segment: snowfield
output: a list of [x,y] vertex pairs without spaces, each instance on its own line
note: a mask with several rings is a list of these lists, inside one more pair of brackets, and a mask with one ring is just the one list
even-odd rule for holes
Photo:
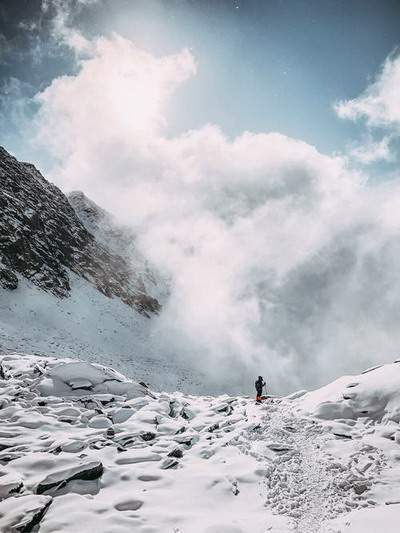
[[201,375],[186,368],[173,357],[160,357],[159,354],[166,352],[160,346],[161,339],[152,331],[157,318],[146,318],[127,306],[119,298],[109,298],[100,292],[87,281],[70,272],[71,292],[69,298],[59,299],[36,287],[26,279],[20,277],[18,289],[13,292],[0,288],[0,353],[28,352],[37,355],[47,355],[59,357],[78,357],[89,362],[97,362],[117,369],[125,374],[150,383],[153,387],[165,390],[189,389],[197,393],[205,380]]
[[400,509],[400,363],[385,365],[356,376],[346,376],[321,389],[307,393],[301,391],[285,398],[270,398],[258,406],[252,398],[223,396],[217,397],[155,392],[107,367],[82,361],[18,354],[0,356],[0,532],[5,533],[35,531],[42,533],[57,532],[221,533],[312,532],[337,533],[394,533],[399,531]]

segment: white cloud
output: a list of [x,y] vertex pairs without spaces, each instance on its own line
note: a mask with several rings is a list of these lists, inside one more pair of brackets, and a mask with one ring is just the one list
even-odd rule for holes
[[42,0],[41,5],[41,12],[50,18],[50,30],[53,40],[58,44],[65,45],[71,49],[74,53],[78,55],[85,52],[91,47],[91,43],[76,27],[74,23],[79,17],[84,9],[99,3],[103,0]]
[[326,156],[308,144],[277,133],[257,134],[246,132],[231,141],[213,124],[170,139],[166,134],[164,114],[169,97],[196,71],[194,57],[187,51],[158,59],[118,36],[94,41],[87,56],[80,59],[77,75],[58,78],[36,98],[41,107],[37,120],[41,142],[61,161],[50,177],[67,188],[80,188],[137,230],[140,245],[148,257],[172,279],[172,295],[154,329],[166,350],[210,370],[210,381],[217,378],[236,385],[249,382],[249,375],[267,371],[276,390],[314,384],[334,376],[339,371],[359,370],[365,365],[391,357],[400,340],[396,319],[400,310],[400,277],[397,266],[400,248],[399,186],[395,183],[371,189],[365,185],[365,177],[347,167],[347,158]]
[[378,141],[374,141],[372,137],[370,136],[362,142],[349,147],[348,156],[355,161],[363,165],[368,165],[380,161],[393,162],[397,158],[390,144],[392,140],[391,136],[386,136]]
[[361,119],[365,119],[368,125],[376,127],[388,127],[393,128],[398,131],[400,124],[400,55],[397,53],[388,57],[384,63],[379,74],[373,83],[359,96],[353,99],[339,102],[335,107],[338,114],[341,118],[354,120]]

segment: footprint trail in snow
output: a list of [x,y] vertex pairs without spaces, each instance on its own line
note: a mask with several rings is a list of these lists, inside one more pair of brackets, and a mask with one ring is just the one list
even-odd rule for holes
[[400,364],[389,365],[362,375],[344,377],[321,389],[299,396],[270,399],[260,406],[249,397],[219,397],[156,393],[108,368],[79,361],[11,354],[0,357],[0,532],[36,531],[42,533],[90,533],[96,529],[105,533],[174,533],[288,533],[292,531],[300,533],[397,533],[400,520]]
[[[345,439],[345,436],[336,436],[326,427],[314,420],[300,417],[293,412],[291,402],[283,399],[270,399],[263,405],[258,407],[265,413],[259,427],[251,433],[243,434],[239,445],[243,451],[266,463],[263,491],[265,495],[265,506],[272,509],[274,513],[292,518],[292,529],[300,533],[333,533],[328,521],[354,509],[375,506],[375,501],[368,499],[368,491],[384,465],[383,457],[376,448],[361,443],[345,462],[339,461],[329,452],[330,444],[336,439]],[[368,474],[362,472],[362,465],[367,465]]]

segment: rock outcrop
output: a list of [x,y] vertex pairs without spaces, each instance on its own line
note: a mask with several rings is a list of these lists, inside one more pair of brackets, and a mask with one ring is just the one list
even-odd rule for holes
[[157,300],[149,295],[140,273],[136,272],[127,259],[109,249],[86,228],[65,195],[54,185],[48,182],[32,164],[20,162],[0,146],[0,287],[12,290],[18,287],[18,276],[23,276],[42,289],[51,293],[60,298],[68,297],[71,289],[71,272],[87,280],[108,297],[118,297],[127,305],[148,316],[159,311],[160,306]]

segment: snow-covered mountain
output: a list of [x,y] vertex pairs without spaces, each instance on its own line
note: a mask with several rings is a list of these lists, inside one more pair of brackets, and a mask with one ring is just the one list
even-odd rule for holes
[[78,361],[13,354],[0,358],[0,530],[5,533],[32,531],[43,533],[65,532],[140,533],[290,533],[398,533],[400,516],[400,363],[395,363],[369,370],[359,376],[345,376],[321,389],[310,392],[300,391],[284,398],[269,398],[259,405],[247,397],[188,396],[181,393],[156,393],[110,369]]
[[100,243],[110,251],[127,261],[136,275],[140,280],[148,293],[156,296],[159,300],[163,300],[166,296],[168,292],[165,281],[154,271],[154,267],[151,267],[146,259],[138,250],[136,244],[136,236],[130,227],[122,225],[115,220],[113,216],[90,199],[82,191],[74,191],[68,194],[68,199],[78,217],[88,231],[95,236],[96,241]]
[[117,254],[110,248],[95,238],[86,228],[64,194],[55,186],[46,181],[37,169],[31,164],[19,162],[0,147],[0,206],[1,210],[0,225],[1,238],[0,243],[0,280],[4,288],[11,290],[18,287],[18,276],[23,276],[41,289],[49,292],[60,298],[69,297],[71,290],[71,272],[88,281],[106,296],[119,298],[126,304],[147,317],[160,310],[159,302],[147,293],[141,275],[132,268],[127,259]]
[[62,357],[79,355],[82,359],[111,365],[129,375],[136,375],[158,388],[175,389],[185,382],[191,387],[194,381],[189,372],[171,358],[167,360],[159,356],[161,342],[152,330],[167,290],[164,280],[151,268],[135,246],[135,237],[129,229],[120,227],[109,214],[79,192],[72,193],[68,198],[56,187],[47,181],[32,165],[20,162],[1,148],[0,153],[0,354],[17,351]]

